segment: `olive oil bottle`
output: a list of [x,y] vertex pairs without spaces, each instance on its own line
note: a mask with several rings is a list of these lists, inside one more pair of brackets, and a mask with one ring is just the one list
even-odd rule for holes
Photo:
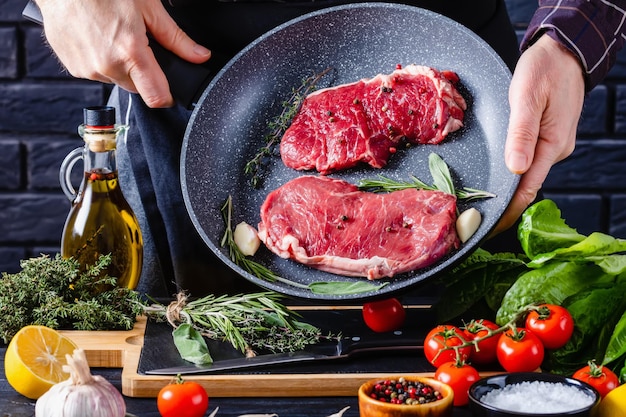
[[[120,187],[116,162],[116,143],[118,135],[124,130],[124,126],[115,125],[115,108],[106,106],[84,108],[84,123],[79,128],[79,132],[85,143],[84,148],[77,148],[66,157],[61,167],[60,174],[61,188],[72,203],[63,231],[61,246],[61,255],[66,258],[73,257],[83,266],[94,265],[101,255],[111,254],[111,263],[106,272],[109,276],[118,278],[118,286],[135,289],[140,279],[143,260],[143,247],[142,236],[138,222]],[[72,168],[79,159],[83,159],[84,169],[84,176],[77,193],[73,188],[70,179]]]

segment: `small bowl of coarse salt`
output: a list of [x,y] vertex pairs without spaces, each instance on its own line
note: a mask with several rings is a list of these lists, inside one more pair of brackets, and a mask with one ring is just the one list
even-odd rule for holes
[[523,416],[546,417],[589,417],[592,410],[600,401],[600,394],[588,384],[568,377],[548,373],[532,372],[530,373],[511,373],[495,375],[481,379],[471,386],[469,392],[469,406],[476,416],[483,417],[518,417]]

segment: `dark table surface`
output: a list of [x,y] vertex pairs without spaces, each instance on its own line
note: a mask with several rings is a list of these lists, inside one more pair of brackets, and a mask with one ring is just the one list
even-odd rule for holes
[[[340,397],[260,398],[239,397],[227,398],[210,398],[208,414],[219,407],[216,417],[236,417],[246,414],[275,414],[279,417],[326,417],[338,412],[346,406],[350,407],[343,415],[347,417],[354,417],[359,416],[357,399],[356,395],[352,397]],[[0,381],[0,417],[34,417],[35,402],[15,392],[8,383],[3,371]],[[127,412],[138,417],[159,417],[155,398],[135,398],[125,397]],[[103,375],[121,391],[120,369],[92,369],[92,373]],[[453,417],[472,417],[471,412],[464,407],[455,407]],[[4,354],[6,350],[3,346],[0,350],[2,370],[4,368]]]
[[[216,417],[236,417],[247,414],[274,414],[280,417],[326,417],[336,413],[345,407],[350,407],[343,415],[347,417],[354,417],[359,416],[357,396],[343,397],[271,397],[271,387],[268,387],[268,396],[261,398],[254,398],[246,396],[222,398],[211,397],[209,389],[209,408],[207,415],[219,407]],[[2,372],[0,382],[0,417],[34,416],[35,402],[19,394],[8,384],[4,372]],[[155,398],[137,398],[125,397],[127,412],[138,417],[159,417]],[[121,369],[103,368],[92,368],[92,373],[102,375],[121,391]],[[338,365],[338,372],[354,371],[354,367],[361,363],[365,371],[370,362],[379,367],[381,358],[372,358],[363,362],[353,361],[348,364]],[[407,314],[410,323],[420,323],[427,329],[432,323],[424,319],[419,311],[414,311]],[[453,417],[471,417],[472,413],[465,407],[455,407]],[[144,342],[144,350],[150,350],[148,341],[152,336],[151,328],[149,323]],[[0,365],[4,370],[4,359],[6,346],[0,344]],[[352,331],[356,331],[355,324],[358,320],[354,319],[350,327]],[[330,365],[319,365],[320,374]],[[385,362],[383,366],[393,366],[393,359],[389,359],[389,365]],[[157,342],[151,343],[161,343],[157,331]],[[418,313],[420,317],[413,317]],[[421,361],[426,361],[422,356]]]

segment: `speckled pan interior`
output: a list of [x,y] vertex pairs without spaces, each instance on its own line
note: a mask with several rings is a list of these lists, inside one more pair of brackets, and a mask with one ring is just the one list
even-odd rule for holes
[[[486,237],[493,228],[509,203],[519,179],[504,166],[503,152],[509,113],[507,97],[511,74],[499,57],[483,40],[461,25],[443,16],[415,7],[382,3],[363,3],[330,8],[295,19],[267,33],[248,46],[222,69],[207,88],[194,110],[185,135],[181,163],[181,178],[185,202],[193,222],[206,243],[221,260],[242,276],[264,288],[300,298],[326,300],[368,299],[398,292],[451,268],[471,253]],[[431,267],[388,279],[389,284],[378,291],[345,296],[312,293],[308,289],[279,282],[268,282],[246,272],[229,260],[227,249],[219,244],[225,230],[220,208],[229,195],[233,198],[233,226],[242,221],[256,226],[260,219],[259,208],[269,192],[303,173],[286,168],[278,155],[268,161],[262,186],[256,189],[251,186],[243,167],[263,145],[269,121],[281,112],[283,102],[304,79],[327,68],[332,69],[319,85],[326,86],[350,82],[393,71],[397,64],[407,65],[413,63],[457,72],[462,82],[461,91],[469,103],[464,127],[439,145],[417,146],[397,152],[383,171],[365,167],[331,176],[354,182],[381,174],[406,181],[412,174],[427,183],[433,183],[428,168],[428,155],[434,151],[447,162],[457,185],[489,191],[496,194],[496,198],[470,203],[483,214],[483,222],[476,234],[459,249]],[[339,276],[312,269],[278,257],[262,247],[253,258],[283,278],[305,286],[318,281],[352,281],[362,279]]]

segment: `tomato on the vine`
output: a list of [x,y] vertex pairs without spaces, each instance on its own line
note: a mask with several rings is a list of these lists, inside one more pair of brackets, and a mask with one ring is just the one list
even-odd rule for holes
[[567,309],[561,306],[552,304],[543,304],[533,310],[526,316],[525,327],[533,332],[542,342],[545,348],[550,349],[557,349],[565,345],[572,335],[574,328],[574,319]]
[[611,370],[601,365],[597,365],[594,361],[589,361],[587,365],[579,369],[573,374],[573,378],[587,383],[595,388],[600,394],[602,398],[619,385],[619,377]]
[[365,303],[362,310],[363,318],[367,326],[372,330],[376,332],[387,332],[397,330],[404,324],[406,313],[404,307],[398,299],[394,298],[389,298],[389,299],[374,301]]
[[466,344],[462,331],[458,327],[450,325],[438,325],[429,332],[426,337],[424,343],[424,352],[425,356],[430,363],[436,367],[440,367],[443,363],[457,360],[457,356],[456,351],[458,350],[460,356],[458,359],[464,361],[469,359],[472,349],[471,344],[457,349],[445,349]]
[[494,322],[484,319],[472,320],[464,326],[463,333],[466,340],[471,341],[486,337],[485,339],[478,342],[472,347],[471,360],[473,364],[489,364],[497,361],[497,357],[496,353],[499,335],[497,334],[487,337],[490,331],[495,331],[499,329],[499,326]]
[[204,388],[200,384],[190,381],[184,381],[179,374],[175,380],[162,388],[159,392],[157,398],[157,407],[162,417],[203,417],[208,407],[209,398]]
[[542,364],[544,357],[544,346],[539,338],[527,329],[514,327],[501,334],[498,340],[497,355],[498,361],[507,372],[530,372],[535,370]]
[[462,406],[468,404],[469,400],[469,389],[472,384],[480,379],[478,371],[472,366],[467,364],[462,361],[445,362],[438,367],[434,375],[436,379],[450,386],[454,393],[454,398],[453,402],[454,406]]

